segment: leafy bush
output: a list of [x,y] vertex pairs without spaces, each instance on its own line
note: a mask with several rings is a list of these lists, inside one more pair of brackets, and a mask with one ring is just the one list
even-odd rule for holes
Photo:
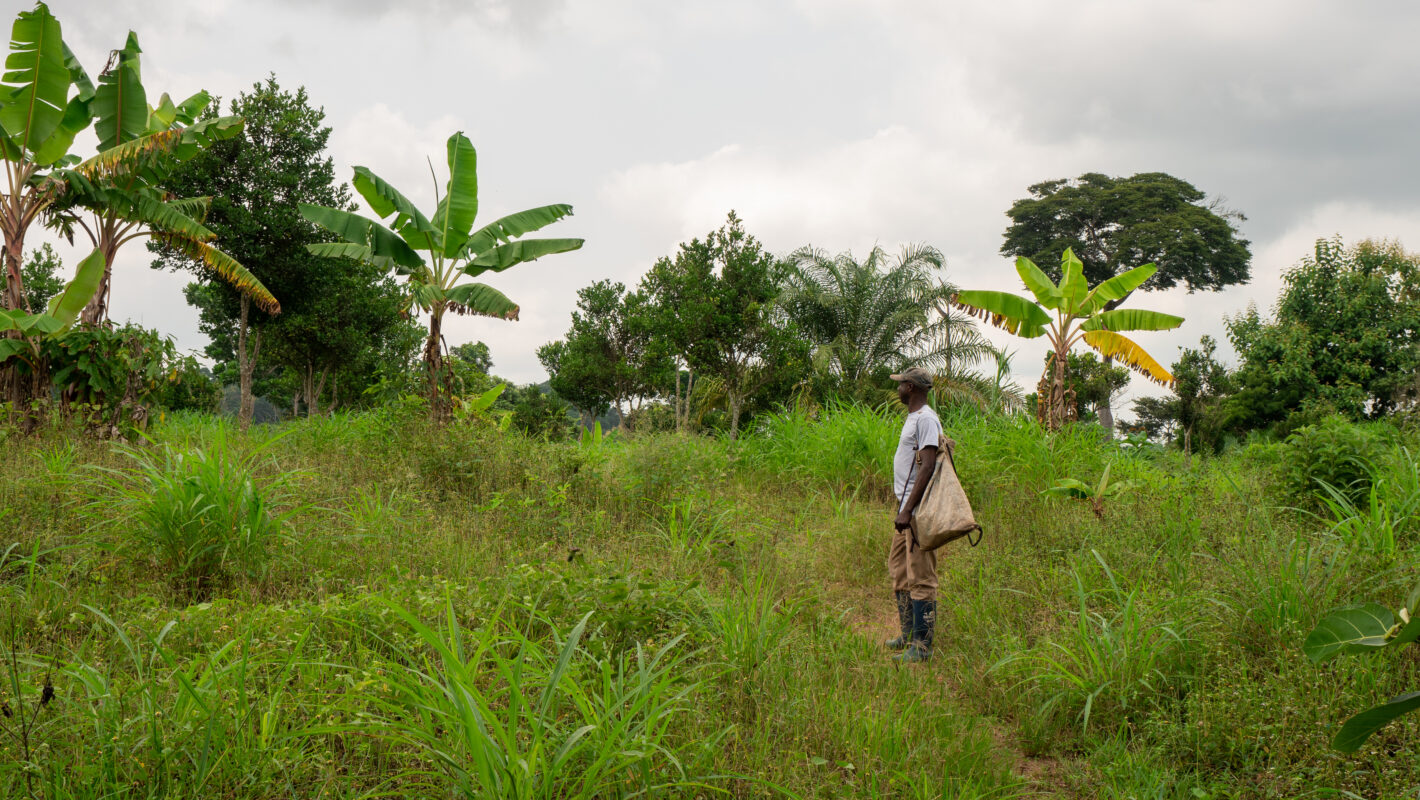
[[155,559],[182,589],[196,598],[208,595],[221,583],[234,577],[258,577],[266,564],[273,548],[284,536],[284,524],[295,509],[278,512],[289,475],[278,472],[274,478],[262,478],[257,474],[265,451],[275,438],[245,453],[230,439],[224,427],[219,427],[206,449],[176,447],[167,443],[147,450],[122,446],[119,451],[132,465],[121,469],[98,468],[98,477],[91,485],[85,514],[127,537],[120,547]]
[[1304,508],[1319,508],[1327,494],[1321,485],[1330,486],[1352,503],[1361,502],[1370,491],[1375,465],[1384,452],[1385,439],[1371,430],[1354,425],[1341,416],[1332,415],[1315,424],[1303,427],[1288,437],[1282,464],[1283,486],[1290,500]]

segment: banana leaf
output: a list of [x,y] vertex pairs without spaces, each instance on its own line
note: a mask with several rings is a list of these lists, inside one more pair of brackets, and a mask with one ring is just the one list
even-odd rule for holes
[[481,283],[469,283],[456,286],[449,290],[444,297],[452,304],[451,309],[456,313],[500,318],[510,320],[518,319],[520,309],[518,305],[494,288]]
[[447,160],[450,173],[445,195],[440,201],[432,223],[440,232],[443,254],[448,258],[456,257],[467,239],[478,210],[478,187],[476,169],[476,151],[467,137],[458,131],[447,140]]
[[952,295],[952,305],[995,326],[1026,338],[1036,338],[1044,333],[1051,320],[1047,312],[1034,302],[1015,294],[995,291],[965,290]]
[[1035,263],[1024,256],[1017,258],[1016,269],[1027,289],[1031,291],[1041,306],[1048,309],[1059,309],[1063,297],[1061,291]]
[[67,328],[75,321],[97,291],[106,267],[106,263],[103,251],[96,248],[92,253],[81,261],[77,267],[75,276],[48,304],[47,315],[56,320],[61,328]]
[[506,216],[484,226],[469,236],[465,244],[462,255],[466,257],[475,257],[491,248],[542,228],[565,217],[573,215],[572,205],[562,204],[554,204],[526,210]]
[[1175,378],[1138,344],[1116,332],[1104,330],[1086,331],[1083,336],[1085,342],[1106,357],[1115,359],[1149,379],[1166,387],[1172,387]]
[[11,53],[7,56],[2,80],[9,91],[0,90],[0,124],[15,146],[33,153],[58,129],[65,114],[72,77],[65,61],[65,51],[60,23],[42,2],[32,10],[20,12],[12,26]]
[[1160,312],[1132,308],[1128,309],[1117,309],[1097,313],[1081,325],[1081,330],[1085,331],[1104,330],[1120,332],[1129,331],[1157,331],[1177,328],[1184,322],[1184,318]]
[[486,271],[500,272],[520,263],[529,262],[546,255],[571,251],[580,248],[585,241],[581,239],[524,239],[504,244],[484,252],[473,258],[462,271],[473,277]]

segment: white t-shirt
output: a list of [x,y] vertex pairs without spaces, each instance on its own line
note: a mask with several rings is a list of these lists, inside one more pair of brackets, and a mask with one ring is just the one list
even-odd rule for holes
[[916,481],[916,468],[915,461],[916,451],[927,446],[938,447],[943,431],[939,418],[933,409],[925,404],[918,410],[907,415],[894,458],[894,490],[899,503],[899,509],[911,493]]

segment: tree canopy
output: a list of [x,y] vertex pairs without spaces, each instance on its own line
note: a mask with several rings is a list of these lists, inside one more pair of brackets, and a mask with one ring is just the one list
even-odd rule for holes
[[1164,173],[1140,173],[1124,179],[1091,172],[1074,179],[1052,180],[1029,186],[1030,196],[1016,201],[1006,213],[1012,219],[1000,251],[1006,255],[1025,257],[1043,266],[1052,279],[1059,280],[1058,254],[1070,248],[1084,264],[1084,276],[1092,285],[1113,277],[1135,265],[1153,263],[1159,268],[1139,290],[1152,291],[1182,285],[1192,290],[1218,290],[1250,280],[1249,241],[1240,238],[1233,221],[1243,219],[1241,214],[1223,209],[1190,183]]

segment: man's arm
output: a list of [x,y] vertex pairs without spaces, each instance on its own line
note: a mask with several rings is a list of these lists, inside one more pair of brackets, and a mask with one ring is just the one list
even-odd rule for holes
[[937,445],[930,445],[918,450],[921,459],[913,489],[900,510],[895,521],[895,528],[901,530],[910,526],[912,514],[922,497],[934,471],[938,454]]

